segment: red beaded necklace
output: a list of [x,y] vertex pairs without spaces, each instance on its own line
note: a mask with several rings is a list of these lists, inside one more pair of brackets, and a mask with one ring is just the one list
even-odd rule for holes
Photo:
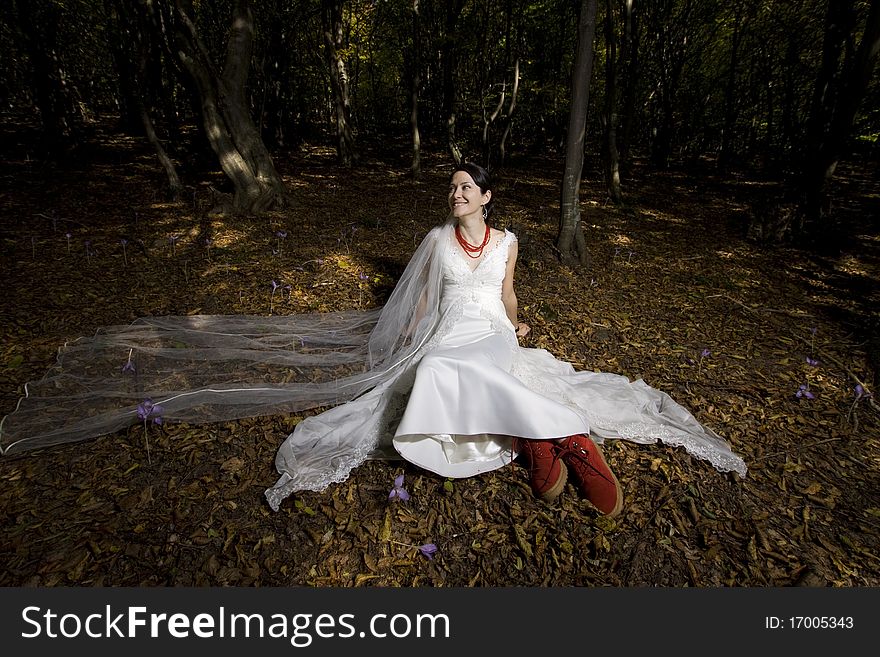
[[458,225],[455,226],[455,234],[458,242],[469,257],[476,259],[481,257],[484,249],[489,242],[490,238],[490,228],[487,223],[483,242],[479,245],[471,245],[462,235]]

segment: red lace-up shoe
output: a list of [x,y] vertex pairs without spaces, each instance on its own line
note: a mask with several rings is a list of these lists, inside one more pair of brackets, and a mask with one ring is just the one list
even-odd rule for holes
[[567,479],[567,468],[560,458],[560,445],[554,440],[540,440],[516,439],[515,444],[517,451],[523,454],[528,464],[531,486],[535,494],[545,501],[551,502],[557,498],[564,489]]
[[619,514],[623,507],[623,496],[621,487],[616,477],[606,462],[599,446],[585,434],[578,434],[570,437],[562,443],[561,458],[572,472],[580,491],[601,513],[609,517],[613,517]]

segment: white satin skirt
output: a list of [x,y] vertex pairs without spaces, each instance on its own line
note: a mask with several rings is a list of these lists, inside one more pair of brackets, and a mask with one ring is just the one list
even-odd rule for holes
[[465,305],[461,318],[435,349],[422,358],[417,367],[415,381],[404,413],[393,438],[393,446],[403,458],[427,470],[445,477],[460,478],[490,471],[508,464],[516,456],[512,438],[550,439],[589,432],[589,425],[585,417],[570,407],[528,388],[510,373],[513,357],[509,344],[480,313],[480,306],[474,302]]

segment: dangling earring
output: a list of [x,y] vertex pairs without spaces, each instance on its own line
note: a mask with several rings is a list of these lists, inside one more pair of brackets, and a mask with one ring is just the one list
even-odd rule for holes
[[482,209],[482,214],[484,222],[487,220],[488,214],[487,206],[483,204]]

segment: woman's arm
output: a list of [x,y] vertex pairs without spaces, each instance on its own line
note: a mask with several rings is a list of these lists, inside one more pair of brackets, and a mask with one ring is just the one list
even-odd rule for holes
[[529,332],[530,328],[527,324],[518,322],[518,304],[514,287],[514,276],[515,268],[518,252],[518,242],[514,241],[510,244],[505,276],[502,285],[502,292],[501,296],[504,307],[509,320],[516,329],[517,336],[524,336]]

